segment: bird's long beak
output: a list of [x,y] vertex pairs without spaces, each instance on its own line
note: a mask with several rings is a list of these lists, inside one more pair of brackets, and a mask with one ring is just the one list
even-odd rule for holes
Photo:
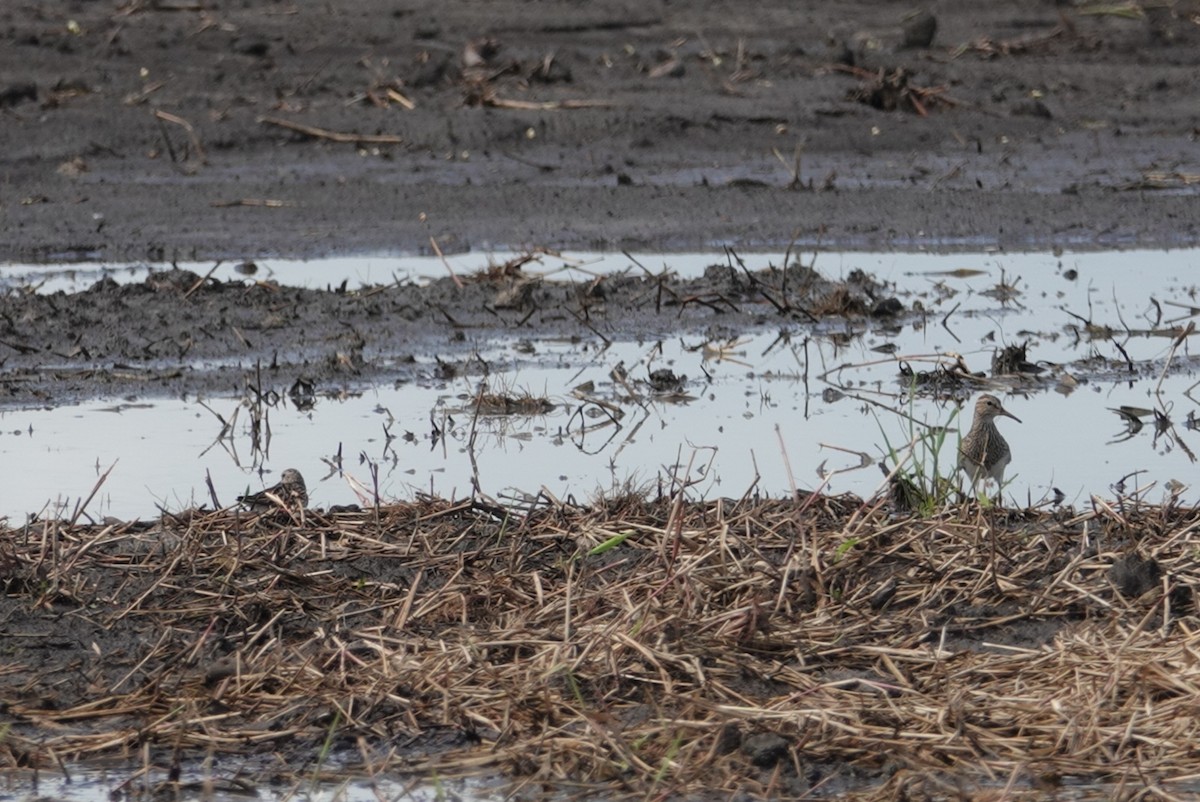
[[1013,419],[1019,423],[1023,423],[1021,419],[1001,407],[999,414]]

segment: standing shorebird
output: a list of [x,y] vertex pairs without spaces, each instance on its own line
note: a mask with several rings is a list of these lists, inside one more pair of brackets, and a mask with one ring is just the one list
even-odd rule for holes
[[298,470],[290,468],[282,472],[280,482],[272,487],[256,493],[237,497],[238,501],[251,508],[260,510],[282,506],[291,509],[305,509],[308,501],[306,486],[303,478]]
[[966,473],[974,490],[980,480],[994,479],[999,487],[1003,482],[1004,470],[1011,460],[1011,452],[1009,446],[995,425],[995,417],[1005,416],[1021,422],[1019,418],[1005,410],[999,400],[994,395],[984,394],[977,398],[973,422],[970,429],[962,439],[959,448],[959,468]]

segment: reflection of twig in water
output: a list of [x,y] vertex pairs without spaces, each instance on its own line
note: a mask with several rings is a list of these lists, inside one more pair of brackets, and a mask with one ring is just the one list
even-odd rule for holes
[[473,490],[473,495],[477,496],[481,494],[481,488],[479,476],[479,471],[476,454],[476,439],[478,428],[479,415],[478,406],[476,406],[471,417],[471,423],[467,440],[467,451],[472,472],[471,479]]
[[951,309],[950,309],[942,319],[941,324],[944,329],[952,336],[957,343],[961,343],[961,339],[951,330],[948,324],[949,318],[961,307],[961,302],[959,302]]
[[838,387],[839,392],[843,393],[845,397],[873,406],[877,407],[892,413],[906,420],[910,423],[925,427],[931,432],[935,432],[943,427],[937,424],[931,424],[917,419],[908,413],[898,408],[892,407],[879,401],[869,398],[857,393],[849,392],[846,388]]
[[791,344],[791,332],[785,329],[781,329],[776,336],[774,340],[760,353],[760,357],[765,357],[769,355],[778,347],[786,346]]
[[[609,445],[623,427],[618,418],[624,414],[619,408],[614,416],[609,404],[589,400],[575,409],[567,422],[566,427],[577,449],[585,454],[593,455],[601,452]],[[589,433],[612,427],[608,435],[597,449],[589,452],[584,445],[584,439]],[[593,404],[605,414],[605,420],[590,425],[585,421],[586,413],[589,404]],[[577,416],[580,420],[579,428],[573,432],[571,426]]]
[[611,370],[609,376],[613,381],[615,385],[619,385],[625,389],[628,399],[645,410],[646,406],[641,395],[630,383],[628,377],[628,372],[623,361]]
[[333,456],[329,457],[322,457],[321,460],[326,464],[329,469],[323,479],[328,479],[335,475],[343,475],[343,443],[339,441],[337,450]]
[[1125,442],[1133,438],[1136,434],[1140,432],[1144,425],[1139,416],[1151,414],[1152,410],[1147,410],[1125,406],[1118,408],[1113,408],[1112,411],[1116,412],[1126,424],[1126,430],[1124,435],[1113,439],[1107,442],[1108,445]]
[[434,415],[434,410],[430,410],[430,419],[431,431],[430,436],[431,452],[435,450],[440,443],[442,447],[442,455],[444,459],[447,455],[447,432],[453,425],[453,421],[448,410],[444,408],[441,411],[441,421],[440,426]]
[[1152,445],[1157,447],[1160,436],[1165,437],[1169,440],[1167,448],[1170,449],[1170,443],[1177,445],[1186,455],[1190,462],[1196,462],[1196,456],[1177,432],[1171,420],[1165,411],[1155,410],[1155,434],[1152,440]]
[[616,458],[621,454],[625,447],[629,444],[649,418],[650,414],[649,410],[643,409],[643,415],[629,430],[614,453],[610,456],[610,462],[615,462]]
[[1155,388],[1155,395],[1160,398],[1162,384],[1168,372],[1175,353],[1179,346],[1185,343],[1188,337],[1192,335],[1196,329],[1195,321],[1189,321],[1188,325],[1174,338],[1171,345],[1161,373]]
[[217,418],[223,427],[211,444],[200,453],[201,458],[209,453],[215,446],[220,445],[237,467],[242,468],[243,466],[237,453],[235,432],[237,418],[241,408],[240,403],[236,408],[228,421],[221,415],[210,407],[202,400],[196,400],[199,404]]
[[[1187,311],[1187,314],[1182,317],[1172,319],[1167,321],[1169,325],[1178,323],[1178,322],[1200,314],[1200,308],[1195,305],[1181,303],[1169,300],[1165,300],[1163,304],[1182,309]],[[1151,302],[1157,306],[1155,299],[1151,298]],[[1161,309],[1160,311],[1160,319],[1161,317]]]
[[[1196,456],[1176,430],[1170,416],[1170,411],[1160,400],[1160,408],[1148,409],[1125,405],[1111,410],[1119,415],[1128,427],[1123,435],[1110,440],[1106,444],[1114,444],[1129,441],[1143,429],[1145,424],[1141,418],[1153,416],[1154,421],[1154,434],[1151,445],[1157,449],[1160,438],[1167,438],[1167,451],[1174,445],[1184,452],[1191,462],[1196,462]],[[1185,426],[1190,427],[1185,420]]]
[[264,463],[269,457],[269,447],[271,439],[271,432],[269,420],[269,408],[279,402],[279,396],[272,390],[264,392],[261,371],[261,361],[256,359],[255,383],[246,385],[246,393],[252,395],[252,399],[243,398],[242,402],[248,409],[250,416],[251,455],[260,455]]
[[381,423],[384,436],[383,448],[381,454],[381,459],[387,462],[389,451],[392,455],[393,462],[398,461],[398,455],[392,446],[392,442],[397,438],[391,432],[391,428],[396,421],[388,410],[388,420]]
[[817,443],[821,447],[858,456],[861,462],[857,465],[826,471],[825,467],[827,460],[823,460],[817,469],[817,476],[823,479],[829,479],[836,475],[861,470],[874,464],[874,459],[865,452],[823,443]]
[[[806,421],[809,417],[809,399],[811,394],[809,384],[809,346],[810,338],[806,336],[803,343],[804,353],[803,366],[804,400],[804,410],[803,414]],[[793,348],[793,356],[795,352]]]

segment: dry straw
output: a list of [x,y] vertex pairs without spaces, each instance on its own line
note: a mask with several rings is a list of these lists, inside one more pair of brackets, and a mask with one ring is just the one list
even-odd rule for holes
[[[851,497],[696,502],[628,496],[582,508],[549,501],[521,507],[427,499],[351,515],[308,511],[302,521],[221,511],[97,527],[44,521],[0,532],[4,651],[0,662],[1,768],[53,767],[73,761],[138,756],[159,767],[221,754],[225,769],[250,755],[302,774],[328,748],[340,771],[430,777],[501,776],[527,796],[543,789],[653,799],[710,792],[768,797],[806,795],[867,799],[1038,799],[1089,783],[1099,798],[1189,796],[1200,784],[1200,642],[1192,599],[1200,515],[1177,507],[1095,505],[1084,513],[958,508],[925,519],[901,518]],[[1110,566],[1134,551],[1155,562],[1143,593],[1128,599],[1110,581]]]

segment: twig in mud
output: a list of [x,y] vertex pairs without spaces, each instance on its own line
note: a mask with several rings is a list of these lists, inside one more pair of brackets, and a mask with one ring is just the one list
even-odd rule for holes
[[[811,179],[809,186],[805,187],[802,180],[802,156],[804,143],[799,141],[795,145],[792,162],[790,166],[778,148],[772,148],[772,153],[790,174],[789,180],[785,188],[789,190],[804,189],[812,189]],[[786,255],[784,261],[786,269]]]
[[223,262],[218,260],[209,271],[204,276],[200,278],[186,291],[182,297],[183,300],[187,300],[191,295],[208,281],[220,266]]
[[765,284],[757,278],[740,257],[730,249],[726,248],[727,254],[731,254],[737,262],[743,273],[763,298],[780,314],[794,317],[793,313],[798,311],[812,323],[820,322],[818,318],[802,306],[793,304],[787,300],[787,284],[788,272],[785,264],[781,272],[781,285],[779,289],[782,299],[777,299],[767,292]]
[[578,322],[602,340],[606,349],[612,346],[612,340],[606,336],[592,325],[588,320],[580,317],[579,314],[569,307],[563,307],[568,313],[575,317]]
[[[718,315],[723,314],[728,310],[723,309],[720,305],[708,297],[697,295],[687,296],[680,299],[677,318],[681,318],[686,307],[690,304],[697,304],[706,308]],[[725,303],[734,313],[741,311],[736,304],[724,296],[718,293],[712,293],[711,296]]]
[[[206,163],[206,157],[198,136],[193,125],[184,118],[159,110],[155,110],[154,115],[159,124],[160,131],[172,163],[176,165],[178,169],[189,174],[193,174]],[[163,124],[165,121],[182,127],[188,135],[190,146],[186,159],[181,162],[177,157],[173,146]]]
[[451,326],[456,329],[464,329],[470,327],[466,324],[461,323],[455,319],[445,307],[437,303],[433,303],[432,306],[440,312]]
[[244,198],[226,201],[213,201],[209,205],[215,208],[247,207],[278,208],[294,207],[298,205],[295,201],[276,199],[254,198]]
[[831,64],[829,70],[851,74],[865,82],[847,93],[847,99],[865,104],[884,111],[892,111],[903,108],[905,103],[921,117],[928,116],[928,107],[938,103],[950,106],[960,105],[958,101],[946,95],[946,86],[923,87],[909,81],[911,73],[902,66],[890,70],[883,68],[872,70],[841,64]]
[[443,253],[434,236],[430,236],[430,243],[435,253],[441,261],[458,289],[463,289],[464,285],[455,272]]
[[499,151],[500,155],[524,165],[535,168],[541,172],[553,172],[561,168],[556,165],[546,165],[522,158],[506,151]]
[[0,344],[4,345],[14,350],[23,355],[38,352],[42,349],[36,347],[25,345],[20,343],[16,343],[6,340],[0,339]]
[[1016,38],[997,40],[987,36],[981,36],[967,43],[959,45],[952,49],[950,55],[951,59],[956,59],[968,52],[976,52],[988,57],[999,55],[1013,55],[1022,54],[1051,44],[1054,40],[1064,37],[1077,37],[1075,26],[1064,16],[1060,15],[1060,23],[1044,33],[1038,33]]
[[273,117],[264,116],[257,119],[260,124],[275,126],[301,133],[310,137],[344,143],[371,144],[403,144],[405,140],[401,137],[393,135],[378,135],[337,132],[293,122]]
[[611,101],[582,99],[567,99],[559,101],[546,101],[542,102],[505,99],[492,94],[481,98],[480,105],[511,109],[540,111],[597,108],[606,108],[614,105]]
[[681,299],[666,283],[672,272],[666,266],[661,273],[654,273],[643,265],[627,251],[622,251],[623,255],[644,272],[647,277],[656,281],[655,313],[660,315],[662,306],[662,297],[664,292],[669,293],[677,304]]

